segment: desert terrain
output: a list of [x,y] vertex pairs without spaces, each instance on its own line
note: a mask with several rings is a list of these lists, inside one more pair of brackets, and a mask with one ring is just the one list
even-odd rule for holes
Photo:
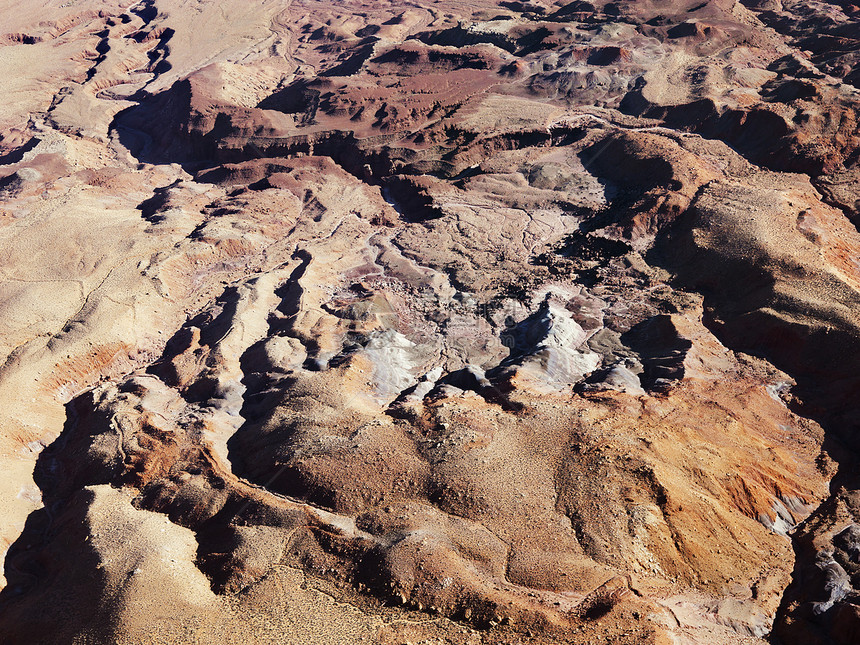
[[853,0],[490,1],[122,0],[0,3],[0,644],[451,644],[847,645],[860,643],[860,10]]

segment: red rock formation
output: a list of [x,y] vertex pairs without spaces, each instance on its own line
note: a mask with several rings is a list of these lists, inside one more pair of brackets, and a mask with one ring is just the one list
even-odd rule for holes
[[146,0],[139,4],[4,11],[0,84],[10,99],[0,111],[0,269],[3,273],[0,459],[9,475],[0,487],[0,535],[8,545],[0,603],[2,642],[164,642],[755,643],[772,634],[788,643],[856,642],[860,604],[856,404],[860,298],[857,219],[857,7],[845,2],[750,1],[421,3],[221,3],[200,7],[178,0]]

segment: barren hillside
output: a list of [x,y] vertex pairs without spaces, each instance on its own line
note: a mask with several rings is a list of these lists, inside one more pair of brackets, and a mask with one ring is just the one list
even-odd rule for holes
[[490,1],[153,0],[0,2],[0,642],[16,645],[182,643],[540,645],[591,644],[860,644],[860,8],[850,0]]

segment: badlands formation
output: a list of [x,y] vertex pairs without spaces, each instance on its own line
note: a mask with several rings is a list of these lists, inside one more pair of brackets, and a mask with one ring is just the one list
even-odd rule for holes
[[853,0],[502,0],[321,1],[313,0],[0,1],[0,643],[616,644],[860,644],[860,134],[860,10]]

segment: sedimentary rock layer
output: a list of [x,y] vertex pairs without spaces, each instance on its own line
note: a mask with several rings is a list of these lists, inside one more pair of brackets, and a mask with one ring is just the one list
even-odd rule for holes
[[854,643],[860,636],[857,365],[860,352],[858,8],[850,3],[779,1],[364,3],[147,0],[131,5],[82,1],[62,5],[0,3],[0,322],[0,539],[5,553],[0,595],[0,641],[14,643],[764,643]]

